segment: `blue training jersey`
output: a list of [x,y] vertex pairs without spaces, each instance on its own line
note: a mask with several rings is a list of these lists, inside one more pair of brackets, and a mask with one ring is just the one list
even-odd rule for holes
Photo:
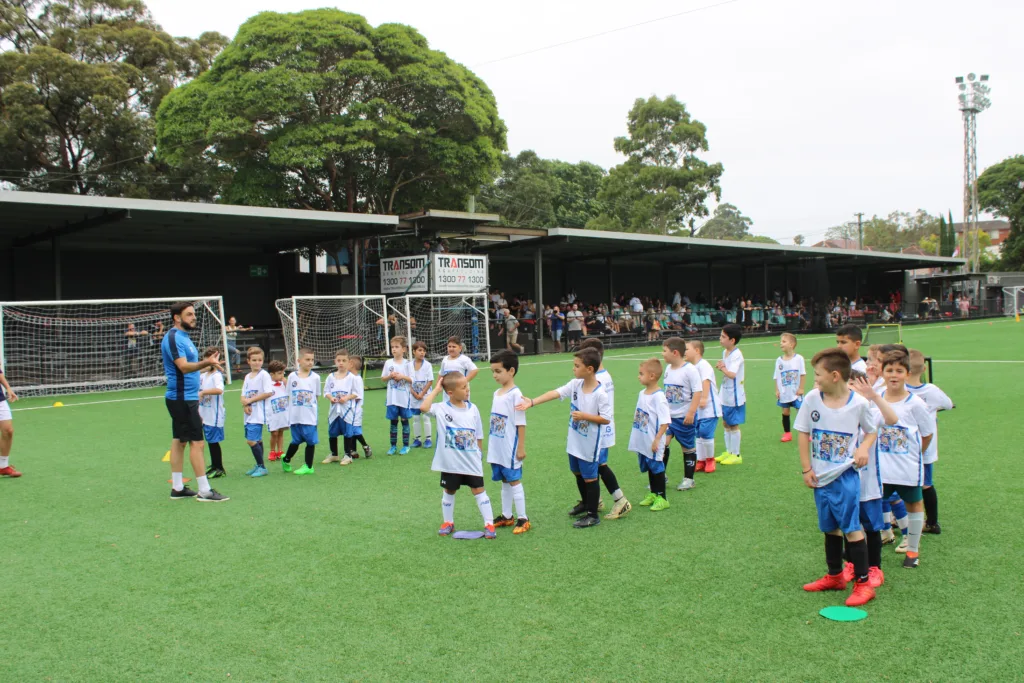
[[198,394],[200,386],[200,372],[182,373],[175,364],[175,359],[183,358],[190,363],[198,362],[198,351],[188,334],[176,328],[172,328],[165,336],[161,344],[162,359],[167,380],[167,390],[165,394],[167,399],[175,400],[198,401]]

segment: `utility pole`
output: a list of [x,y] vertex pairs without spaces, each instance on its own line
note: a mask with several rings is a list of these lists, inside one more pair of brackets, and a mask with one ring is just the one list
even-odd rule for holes
[[863,251],[863,240],[862,219],[864,213],[861,212],[854,214],[857,218],[858,230],[858,249]]
[[984,74],[979,78],[973,73],[969,73],[966,78],[957,77],[955,81],[960,92],[958,99],[964,125],[964,217],[963,225],[964,243],[964,254],[968,259],[967,272],[978,272],[980,264],[980,254],[978,228],[977,166],[976,150],[977,146],[976,127],[976,116],[992,104],[988,96],[990,89],[988,85],[989,76]]

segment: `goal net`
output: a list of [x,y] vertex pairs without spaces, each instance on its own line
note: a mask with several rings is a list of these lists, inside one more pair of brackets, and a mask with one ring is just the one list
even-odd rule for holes
[[1002,288],[1003,296],[1004,315],[1014,317],[1024,314],[1024,286],[1015,286],[1013,287],[1006,287]]
[[[222,297],[176,297],[153,299],[0,302],[0,363],[13,390],[21,396],[45,396],[118,390],[166,384],[160,345],[171,325],[170,306],[177,301],[192,301],[196,312],[196,328],[188,334],[200,352],[209,345],[221,348],[221,358],[228,358]],[[225,363],[226,380],[230,383],[230,370]]]
[[427,359],[433,362],[439,360],[447,354],[447,340],[454,335],[462,340],[465,354],[474,360],[489,360],[491,351],[489,333],[487,301],[485,293],[467,294],[410,295],[388,299],[389,320],[400,335],[405,336],[411,344],[416,341],[424,341],[428,348]]
[[865,329],[864,344],[902,344],[902,332],[901,325],[897,323],[891,323],[889,324],[868,324]]
[[335,350],[342,349],[365,358],[385,356],[388,352],[388,330],[385,317],[385,297],[379,296],[303,296],[277,300],[276,307],[280,318],[289,368],[295,368],[299,349],[305,347],[313,349],[317,367],[333,367]]

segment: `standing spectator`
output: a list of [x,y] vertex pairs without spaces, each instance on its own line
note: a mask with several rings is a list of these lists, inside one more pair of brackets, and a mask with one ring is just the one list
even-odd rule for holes
[[252,331],[252,327],[246,327],[239,325],[235,316],[231,316],[225,329],[227,340],[227,347],[228,351],[231,356],[232,366],[240,366],[240,353],[237,347],[237,336],[238,332]]
[[968,318],[970,310],[970,302],[967,296],[962,296],[959,298],[958,305],[961,318]]
[[578,305],[574,303],[566,314],[565,317],[567,328],[567,336],[568,350],[571,351],[575,350],[582,338],[583,319],[584,317],[583,313],[578,310]]
[[524,347],[517,343],[519,322],[509,309],[504,309],[503,312],[505,329],[506,343],[506,348],[515,352],[521,354],[525,351]]
[[129,375],[133,376],[138,374],[140,349],[139,344],[139,338],[148,336],[149,332],[145,330],[137,330],[134,323],[128,323],[127,329],[125,333]]
[[561,340],[563,333],[566,317],[560,310],[559,306],[555,306],[550,317],[550,326],[552,338],[554,340],[555,352],[560,354],[562,351]]

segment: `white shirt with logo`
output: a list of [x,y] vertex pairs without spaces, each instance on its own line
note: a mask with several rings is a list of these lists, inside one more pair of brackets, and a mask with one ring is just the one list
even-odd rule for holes
[[707,398],[702,395],[702,400],[707,399],[704,408],[698,408],[697,419],[710,419],[722,417],[721,405],[718,396],[718,391],[716,375],[712,366],[707,360],[702,358],[696,365],[697,370],[701,381],[701,389],[703,392],[703,383],[705,380],[709,381],[709,390]]
[[664,391],[670,410],[672,418],[683,418],[687,413],[693,400],[694,394],[702,390],[702,382],[696,366],[687,362],[677,368],[667,367],[663,376]]
[[272,431],[278,431],[286,428],[290,425],[288,416],[289,402],[289,395],[287,385],[287,381],[272,382],[271,387],[274,395],[266,401],[266,407],[268,419],[267,422],[268,428]]
[[432,404],[430,413],[435,417],[438,431],[434,456],[431,467],[433,471],[476,476],[483,476],[482,456],[479,444],[484,435],[480,413],[474,404],[466,402],[464,408],[457,408],[447,401]]
[[298,372],[292,372],[287,379],[287,388],[289,396],[289,406],[288,413],[290,425],[307,425],[316,426],[318,419],[318,398],[320,394],[320,376],[313,372],[304,378],[300,377]]
[[[433,382],[434,374],[432,365],[424,359],[419,369],[415,368],[416,360],[412,361],[412,366],[410,376],[413,380],[411,390],[417,394],[429,389]],[[416,399],[414,395],[411,399],[411,407],[416,410],[422,405],[423,399]]]
[[[954,405],[950,398],[939,388],[933,384],[926,383],[918,386],[906,385],[907,390],[924,401],[932,415],[937,418],[937,413],[942,410],[952,410]],[[937,426],[924,457],[924,465],[932,464],[938,460],[937,437]]]
[[[336,377],[337,373],[331,372],[324,381],[323,396],[330,398],[340,398],[353,394],[354,381],[357,376],[353,373],[348,372],[342,378]],[[332,422],[355,410],[355,400],[350,400],[343,403],[331,403],[329,409],[328,420]],[[351,420],[344,420],[350,423]]]
[[519,441],[518,427],[527,425],[525,412],[515,410],[515,406],[524,399],[519,387],[514,387],[502,395],[501,389],[495,391],[492,401],[487,450],[487,462],[515,470],[521,468],[522,464],[516,457]]
[[663,460],[664,442],[664,436],[652,451],[652,445],[661,426],[669,423],[671,419],[670,408],[664,392],[659,390],[649,395],[645,390],[640,390],[633,418],[629,442],[630,451],[658,461]]
[[797,393],[802,384],[802,377],[807,374],[805,361],[801,354],[796,354],[788,360],[781,356],[776,360],[773,378],[775,380],[780,402],[787,403],[795,402],[798,397]]
[[[611,420],[613,416],[608,394],[599,384],[591,393],[585,393],[583,389],[584,379],[574,379],[557,389],[560,399],[570,401],[570,412],[578,411],[602,417]],[[603,427],[585,420],[575,420],[570,413],[567,440],[567,451],[569,455],[588,462],[598,462],[601,450]]]
[[[204,395],[199,402],[199,413],[204,426],[217,427],[224,427],[225,423],[226,410],[223,393],[216,395]],[[221,372],[215,370],[201,374],[200,390],[219,389],[223,392],[224,386],[224,379]]]
[[745,374],[745,364],[743,354],[737,347],[730,352],[723,351],[723,360],[728,371],[736,374],[734,378],[723,377],[720,393],[720,401],[723,406],[734,407],[745,405],[746,398],[744,386]]
[[616,438],[614,419],[614,407],[615,403],[614,394],[614,383],[610,374],[606,369],[601,369],[596,374],[596,378],[609,396],[609,402],[612,412],[612,418],[608,425],[604,425],[601,449],[609,449],[615,446]]
[[795,420],[794,428],[799,432],[809,434],[811,465],[818,480],[818,487],[825,487],[848,469],[854,467],[854,457],[860,429],[869,434],[875,433],[876,429],[867,400],[850,390],[846,401],[841,407],[834,409],[825,405],[819,389],[815,388],[807,394]]
[[898,402],[888,404],[896,413],[899,419],[895,425],[886,425],[880,411],[876,414],[878,434],[875,446],[882,482],[886,484],[913,486],[923,486],[923,476],[924,455],[921,448],[922,439],[935,433],[935,421],[924,400],[910,393],[907,398]]
[[[404,408],[410,408],[412,404],[411,384],[404,380],[388,379],[386,389],[386,405]],[[410,378],[412,375],[412,362],[406,359],[399,361],[392,359],[388,359],[382,369],[381,377],[386,379],[393,371]]]
[[[261,369],[254,378],[250,372],[245,376],[242,389],[242,397],[247,398],[252,398],[259,395],[273,392],[272,381],[269,373],[265,370]],[[245,415],[244,424],[268,424],[267,399],[250,404],[251,410],[249,414]]]

